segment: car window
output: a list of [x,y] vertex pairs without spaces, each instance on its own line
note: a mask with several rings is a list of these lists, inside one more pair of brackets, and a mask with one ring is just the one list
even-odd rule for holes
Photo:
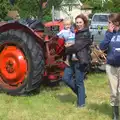
[[107,22],[108,20],[108,15],[96,15],[93,17],[93,21],[96,22]]

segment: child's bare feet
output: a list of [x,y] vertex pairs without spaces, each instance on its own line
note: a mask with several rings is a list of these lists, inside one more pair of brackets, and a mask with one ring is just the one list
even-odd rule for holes
[[78,61],[78,59],[76,58],[72,58],[73,61]]
[[64,63],[69,66],[70,66],[69,61],[67,60],[65,60]]

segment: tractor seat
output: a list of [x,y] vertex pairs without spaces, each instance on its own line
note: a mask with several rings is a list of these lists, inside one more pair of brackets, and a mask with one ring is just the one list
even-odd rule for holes
[[29,18],[28,18],[24,20],[19,20],[20,23],[25,25],[29,27],[34,30],[44,32],[44,25],[43,25],[41,21],[40,23],[40,21],[35,19],[33,20]]

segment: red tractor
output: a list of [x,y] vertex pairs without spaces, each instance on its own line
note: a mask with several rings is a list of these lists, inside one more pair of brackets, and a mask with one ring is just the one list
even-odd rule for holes
[[63,61],[64,47],[64,41],[63,39],[59,39],[56,37],[56,33],[60,31],[63,27],[62,21],[59,21],[51,22],[43,24],[40,22],[36,20],[31,20],[27,19],[27,20],[12,21],[8,23],[1,23],[0,26],[0,89],[3,91],[12,95],[18,95],[30,92],[40,87],[42,80],[47,79],[51,81],[55,81],[61,79],[65,65]]
[[[28,93],[40,87],[42,81],[44,80],[48,80],[51,82],[59,81],[61,79],[65,65],[63,61],[64,57],[64,40],[56,37],[56,33],[58,33],[64,27],[63,24],[62,20],[51,22],[46,23],[42,24],[42,23],[36,20],[33,20],[28,19],[24,20],[21,20],[0,23],[0,89],[3,91],[12,95],[20,95],[26,93]],[[103,52],[99,49],[93,44],[91,47],[91,58],[92,56],[90,67],[100,66],[105,64],[106,60],[106,56],[104,52]]]

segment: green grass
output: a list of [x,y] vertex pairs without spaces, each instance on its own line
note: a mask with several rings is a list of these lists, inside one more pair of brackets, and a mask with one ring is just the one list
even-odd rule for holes
[[86,103],[86,107],[82,108],[83,109],[77,108],[76,107],[76,97],[68,87],[64,86],[52,88],[47,87],[47,88],[42,89],[41,93],[33,96],[23,97],[17,97],[9,96],[3,93],[0,94],[0,120],[111,120],[111,108],[109,104],[109,90],[107,78],[105,74],[92,74],[88,76],[88,80],[85,81],[86,90],[87,96]]

